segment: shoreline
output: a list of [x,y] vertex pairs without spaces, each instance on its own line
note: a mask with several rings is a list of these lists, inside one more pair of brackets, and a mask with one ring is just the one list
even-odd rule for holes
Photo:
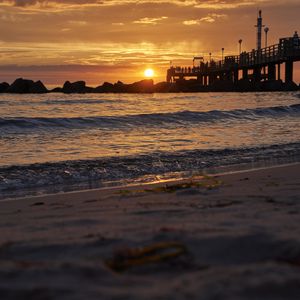
[[[236,170],[228,170],[224,172],[209,172],[190,177],[181,177],[177,179],[169,179],[157,181],[134,183],[106,186],[100,188],[76,190],[72,191],[29,196],[12,198],[2,199],[1,198],[0,203],[14,201],[44,200],[56,198],[56,199],[77,197],[82,195],[89,198],[101,192],[110,193],[126,189],[133,190],[147,188],[153,188],[160,187],[164,185],[170,185],[170,186],[184,183],[192,181],[197,181],[197,178],[201,179],[207,176],[214,177],[225,177],[233,175],[234,176],[244,175],[269,171],[276,169],[292,167],[300,167],[300,162],[293,162],[295,163],[290,163],[275,165],[268,166],[258,167]],[[236,166],[237,168],[240,166]]]
[[130,184],[139,184],[157,181],[157,177],[161,180],[170,179],[188,178],[195,175],[225,173],[237,170],[245,170],[300,162],[299,149],[299,143],[295,142],[287,144],[251,147],[247,148],[230,148],[206,150],[199,149],[183,151],[148,153],[147,154],[97,158],[93,159],[84,159],[31,164],[27,165],[16,165],[0,167],[0,182],[1,200],[18,198],[35,195],[52,194],[82,190],[86,190],[118,186],[124,186]]

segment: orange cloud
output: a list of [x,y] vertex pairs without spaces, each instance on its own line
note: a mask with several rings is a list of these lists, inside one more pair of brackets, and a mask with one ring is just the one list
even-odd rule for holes
[[138,20],[133,21],[134,24],[153,25],[157,25],[159,22],[163,20],[167,19],[169,18],[165,16],[161,16],[163,17],[153,18],[145,17]]
[[221,14],[211,13],[206,16],[199,19],[189,20],[185,20],[183,23],[183,24],[188,26],[195,25],[199,25],[204,22],[209,23],[213,23],[218,19],[223,19],[227,18],[227,15],[225,14]]

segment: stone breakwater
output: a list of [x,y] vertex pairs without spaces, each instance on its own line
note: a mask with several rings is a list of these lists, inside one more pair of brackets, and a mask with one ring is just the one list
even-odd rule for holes
[[40,80],[35,82],[36,81],[21,78],[17,78],[11,85],[6,82],[0,83],[0,93],[31,94],[56,93],[65,93],[67,94],[78,93],[82,94],[87,93],[165,93],[188,92],[227,92],[266,91],[278,91],[299,90],[300,87],[294,83],[290,84],[284,83],[280,80],[269,82],[264,82],[256,83],[241,81],[236,85],[227,84],[226,82],[217,81],[211,86],[203,86],[196,80],[179,80],[172,83],[164,82],[154,83],[152,79],[143,80],[130,84],[126,84],[120,81],[114,84],[106,82],[96,87],[91,87],[87,86],[85,81],[70,82],[66,81],[63,86],[48,90]]

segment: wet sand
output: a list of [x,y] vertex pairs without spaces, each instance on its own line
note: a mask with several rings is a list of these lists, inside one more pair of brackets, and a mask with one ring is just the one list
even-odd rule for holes
[[178,299],[300,299],[300,164],[286,166],[173,182],[114,189],[77,192],[0,202],[0,299]]

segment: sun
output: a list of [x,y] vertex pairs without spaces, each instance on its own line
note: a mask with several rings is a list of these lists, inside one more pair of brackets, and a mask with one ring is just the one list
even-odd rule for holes
[[152,78],[154,75],[154,70],[150,68],[146,69],[144,72],[144,76],[148,78]]

